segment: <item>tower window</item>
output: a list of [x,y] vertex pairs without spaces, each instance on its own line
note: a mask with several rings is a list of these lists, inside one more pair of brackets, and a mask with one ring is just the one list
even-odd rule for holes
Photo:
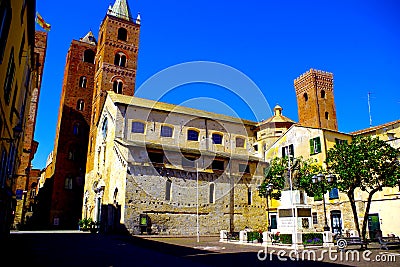
[[192,141],[198,141],[199,133],[198,131],[194,130],[188,130],[187,135],[187,140]]
[[75,123],[73,126],[73,134],[77,136],[78,134],[79,136],[80,130],[80,124],[79,123]]
[[123,85],[122,81],[118,80],[116,81],[114,81],[113,84],[113,90],[115,93],[122,94],[122,91]]
[[88,49],[84,51],[84,56],[83,61],[85,62],[94,64],[95,54],[94,50]]
[[321,93],[321,98],[325,98],[326,95],[324,90],[321,90],[320,95]]
[[79,82],[79,86],[82,88],[86,88],[87,86],[87,78],[85,76],[81,76]]
[[79,99],[77,103],[77,110],[82,111],[84,110],[84,100],[80,99]]
[[303,96],[306,103],[308,101],[308,97],[307,93],[304,93]]
[[72,177],[68,176],[65,178],[64,184],[64,188],[66,189],[70,189],[69,190],[73,188],[73,181]]
[[118,40],[127,41],[127,30],[124,28],[119,28],[118,31]]
[[125,67],[126,63],[126,57],[124,53],[120,52],[116,54],[114,60],[114,65],[118,66]]
[[213,134],[212,135],[212,139],[214,144],[222,144],[222,142],[223,136],[221,134],[215,133]]
[[329,117],[329,112],[325,112],[325,119],[327,119],[328,121]]

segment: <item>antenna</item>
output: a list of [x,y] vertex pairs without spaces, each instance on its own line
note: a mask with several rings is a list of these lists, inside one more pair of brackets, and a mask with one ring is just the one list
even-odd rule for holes
[[372,122],[371,109],[370,98],[371,92],[368,92],[368,109],[369,115],[370,127],[372,127]]

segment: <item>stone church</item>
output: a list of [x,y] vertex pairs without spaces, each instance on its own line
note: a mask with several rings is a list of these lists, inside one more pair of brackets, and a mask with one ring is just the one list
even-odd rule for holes
[[[266,200],[258,195],[257,187],[262,182],[264,171],[267,166],[266,150],[296,122],[282,115],[282,107],[277,105],[271,118],[258,122],[250,121],[209,112],[135,97],[135,82],[140,34],[140,14],[134,20],[126,0],[117,0],[109,7],[100,27],[97,41],[92,32],[78,40],[73,40],[67,55],[56,137],[49,177],[44,185],[41,203],[49,203],[42,214],[52,228],[65,229],[76,229],[79,219],[90,218],[99,223],[101,230],[106,232],[125,231],[134,234],[149,232],[159,234],[194,235],[198,232],[202,234],[217,234],[220,230],[239,231],[246,227],[265,232],[267,223]],[[299,117],[300,121],[318,127],[337,129],[332,87],[333,79],[329,73],[311,70],[295,81],[299,112],[308,115]],[[320,88],[326,88],[322,98]]]

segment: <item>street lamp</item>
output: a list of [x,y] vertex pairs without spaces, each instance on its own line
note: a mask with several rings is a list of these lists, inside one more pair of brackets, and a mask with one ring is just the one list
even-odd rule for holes
[[327,223],[326,209],[325,202],[325,198],[324,196],[326,191],[325,190],[325,180],[328,184],[332,184],[336,178],[336,176],[332,174],[325,175],[321,173],[312,176],[312,183],[316,184],[319,183],[321,184],[322,189],[323,193],[322,195],[324,211],[324,218],[325,220],[324,231],[330,231],[330,228]]
[[272,184],[268,184],[266,187],[266,194],[267,210],[267,218],[268,228],[268,232],[272,231],[271,230],[270,220],[269,213],[269,202],[268,198],[273,188],[273,185]]

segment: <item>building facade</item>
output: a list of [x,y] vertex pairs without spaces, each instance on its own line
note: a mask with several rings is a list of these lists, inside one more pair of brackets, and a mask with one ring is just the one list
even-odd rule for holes
[[30,177],[31,173],[31,163],[37,150],[38,142],[34,140],[34,136],[38,106],[39,102],[41,83],[47,48],[47,32],[41,31],[35,31],[35,44],[34,53],[37,70],[36,71],[37,75],[33,76],[32,83],[34,85],[27,111],[28,113],[28,117],[24,129],[23,153],[21,154],[19,162],[20,162],[16,175],[15,191],[16,199],[16,207],[13,226],[15,228],[26,224],[25,216],[27,211],[32,209],[32,194],[28,193],[34,188],[36,190],[37,181],[34,179],[38,177],[36,171],[32,173],[34,175],[33,178]]
[[16,206],[16,183],[17,173],[21,162],[21,158],[24,152],[24,138],[26,127],[30,113],[29,111],[32,95],[35,95],[34,89],[39,87],[40,81],[38,69],[38,59],[35,55],[35,19],[36,1],[10,0],[5,0],[0,2],[0,15],[2,23],[0,34],[0,79],[2,88],[0,98],[0,234],[2,239],[8,235],[10,227],[13,223]]
[[220,230],[239,231],[247,227],[257,230],[266,231],[265,199],[258,197],[257,186],[263,181],[263,172],[266,165],[258,156],[258,152],[254,149],[257,139],[252,130],[256,123],[222,115],[135,97],[127,97],[110,91],[101,114],[95,145],[94,168],[86,173],[85,196],[82,216],[101,223],[103,231],[125,230],[132,234],[139,234],[144,231],[157,234],[196,235],[198,222],[199,234],[218,234]]

